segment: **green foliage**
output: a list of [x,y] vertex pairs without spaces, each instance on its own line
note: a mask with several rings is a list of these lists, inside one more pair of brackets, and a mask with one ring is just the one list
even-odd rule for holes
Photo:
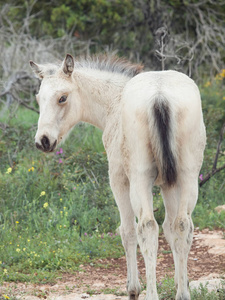
[[200,287],[197,289],[193,289],[191,292],[191,299],[196,300],[223,300],[225,296],[225,288],[224,290],[225,285],[224,282],[221,281],[222,285],[222,288],[217,292],[218,291],[213,291],[209,292],[207,287],[207,283],[204,287],[203,284],[200,284]]
[[102,0],[83,0],[79,1],[75,0],[65,0],[67,1],[55,0],[52,4],[48,1],[40,1],[36,2],[32,1],[25,1],[27,2],[16,0],[18,6],[12,6],[8,14],[8,17],[21,23],[24,17],[24,12],[31,9],[34,14],[38,13],[39,18],[33,19],[31,26],[32,35],[39,36],[45,34],[56,37],[60,37],[70,32],[78,38],[93,38],[105,41],[112,33],[125,24],[124,16],[131,13],[133,8],[131,1],[127,0],[123,1],[119,0],[112,1]]
[[166,300],[175,299],[176,293],[176,291],[174,281],[172,278],[166,277],[163,280],[157,284],[157,286],[159,297],[160,300]]
[[[77,269],[81,263],[87,263],[101,257],[118,257],[124,253],[119,236],[115,232],[119,224],[119,215],[109,186],[106,156],[101,140],[101,131],[86,125],[78,125],[72,133],[65,144],[53,154],[45,155],[34,148],[33,137],[37,128],[31,126],[37,117],[27,119],[26,110],[18,110],[17,119],[9,121],[10,127],[1,133],[0,196],[1,209],[0,214],[0,266],[4,280],[14,280],[44,282],[53,280],[52,270],[69,271]],[[17,121],[16,131],[14,125]]]
[[[202,88],[201,91],[203,102],[203,111],[207,129],[210,133],[209,140],[211,143],[211,137],[212,139],[215,135],[215,131],[218,131],[221,127],[223,123],[224,121],[225,123],[225,69],[223,69],[220,73],[215,76],[211,81],[206,81],[206,82]],[[214,133],[212,136],[212,131],[214,129]],[[215,122],[216,124],[218,126],[215,126]]]
[[[203,178],[211,169],[212,169],[216,153],[220,130],[225,120],[225,70],[222,70],[213,80],[207,81],[201,89],[202,100],[203,104],[203,111],[207,134],[207,143],[204,155],[204,160],[201,172]],[[208,227],[212,229],[216,227],[225,228],[225,216],[223,212],[219,214],[213,209],[217,206],[224,204],[224,194],[225,190],[224,181],[224,175],[225,169],[216,174],[205,184],[200,188],[199,195],[198,204],[195,209],[193,215],[195,225],[201,228]],[[218,168],[225,164],[225,154],[224,150],[225,142],[223,139],[217,165]],[[207,218],[204,218],[203,215],[207,215]]]
[[[221,282],[221,286],[222,285],[218,292],[216,291],[209,291],[207,285],[200,284],[200,287],[196,289],[196,288],[190,290],[191,298],[191,300],[220,300],[224,299],[225,295],[225,291],[224,286],[225,288],[225,284],[222,280]],[[159,295],[159,299],[164,300],[170,300],[175,299],[176,291],[174,281],[173,279],[169,277],[165,277],[162,281],[157,284],[157,287]]]
[[[65,206],[67,210],[68,221],[71,225],[75,219],[77,222],[77,226],[81,233],[85,231],[90,232],[94,229],[101,228],[101,232],[109,231],[118,225],[118,216],[110,188],[109,189],[106,157],[104,152],[97,153],[90,149],[80,150],[70,153],[66,146],[56,154],[46,156],[36,151],[25,156],[23,151],[20,152],[13,164],[11,172],[11,167],[2,170],[0,187],[2,192],[1,194],[2,208],[9,212],[15,207],[22,208],[13,218],[10,214],[4,214],[4,222],[10,221],[15,222],[15,218],[19,218],[17,221],[23,220],[24,225],[32,223],[36,230],[44,223],[43,219],[50,218],[55,227],[60,222],[61,218],[59,211],[63,211]],[[46,211],[41,209],[45,203],[49,204],[47,216]],[[46,193],[47,197],[39,197],[42,191]],[[107,206],[104,212],[102,210],[103,206]],[[47,222],[46,227],[51,226]],[[74,137],[71,135],[70,140]]]
[[93,262],[97,258],[118,257],[124,254],[119,236],[111,233],[103,235],[96,232],[91,235],[87,234],[80,235],[75,226],[69,230],[65,225],[54,228],[47,228],[41,227],[33,232],[22,223],[16,223],[9,231],[5,226],[2,230],[0,250],[1,254],[0,268],[2,276],[1,280],[18,281],[48,282],[54,280],[58,272],[53,276],[51,271],[71,272],[78,269],[81,264]]
[[[224,42],[221,38],[224,34],[224,21],[225,8],[224,1],[220,0],[213,2],[208,0],[201,3],[197,0],[189,1],[167,0],[157,1],[153,0],[149,1],[119,0],[75,0],[33,1],[11,0],[7,2],[0,0],[3,8],[2,13],[1,24],[16,34],[24,33],[41,40],[51,37],[55,39],[63,38],[61,43],[65,43],[64,37],[71,37],[75,43],[81,45],[82,53],[95,53],[101,51],[116,51],[120,55],[143,62],[146,68],[157,70],[162,68],[161,58],[164,57],[166,69],[177,69],[187,74],[191,71],[193,77],[200,79],[202,74],[214,74],[223,65],[224,49]],[[161,50],[162,34],[159,33],[163,27],[167,31],[163,43],[163,54]],[[76,49],[76,55],[80,55],[79,50],[79,45]],[[82,48],[86,44],[87,52]],[[66,53],[59,53],[58,57],[62,56]],[[62,47],[58,52],[62,52]]]

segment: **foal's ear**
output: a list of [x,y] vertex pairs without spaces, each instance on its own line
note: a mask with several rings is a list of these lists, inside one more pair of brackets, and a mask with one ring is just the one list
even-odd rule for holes
[[28,62],[30,63],[30,67],[31,67],[33,71],[36,76],[37,77],[42,80],[44,76],[43,73],[43,68],[42,66],[37,64],[32,61]]
[[72,55],[68,54],[67,54],[65,59],[64,59],[62,68],[64,73],[67,75],[71,76],[72,73],[74,69],[74,59]]

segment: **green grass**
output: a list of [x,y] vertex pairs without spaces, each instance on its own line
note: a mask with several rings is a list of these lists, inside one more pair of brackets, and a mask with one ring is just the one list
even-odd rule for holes
[[[45,233],[35,232],[31,233],[26,229],[22,230],[18,223],[16,228],[8,234],[8,238],[4,238],[4,244],[1,245],[0,251],[3,259],[0,263],[1,273],[2,274],[0,280],[9,281],[16,281],[40,283],[54,282],[55,278],[59,276],[60,272],[71,272],[79,270],[79,265],[92,262],[97,259],[107,257],[119,257],[124,254],[120,241],[120,236],[113,234],[101,234],[95,233],[91,235],[85,235],[80,236],[75,227],[69,231],[63,226],[57,230],[52,230]],[[5,233],[3,229],[3,234]]]
[[19,107],[21,108],[17,109],[17,105],[15,105],[9,110],[5,111],[4,114],[0,113],[0,120],[1,122],[13,127],[18,127],[18,124],[25,129],[29,130],[32,125],[36,125],[38,120],[39,115],[35,112],[31,110],[29,110],[23,107]]
[[118,257],[124,254],[120,238],[115,232],[119,224],[119,215],[109,185],[106,155],[101,140],[101,132],[90,126],[80,125],[72,132],[66,143],[59,148],[57,153],[46,155],[36,150],[34,146],[33,139],[35,128],[28,130],[26,126],[32,126],[32,118],[27,119],[28,125],[21,121],[22,113],[18,113],[19,123],[15,131],[10,122],[10,127],[2,135],[0,153],[1,162],[0,173],[0,202],[1,206],[0,215],[0,268],[1,280],[15,281],[50,282],[61,272],[78,270],[80,264],[89,262],[102,257]]

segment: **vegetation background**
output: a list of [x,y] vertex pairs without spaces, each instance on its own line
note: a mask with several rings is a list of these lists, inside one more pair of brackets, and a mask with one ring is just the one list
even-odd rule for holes
[[[72,272],[78,269],[81,263],[89,263],[100,257],[118,257],[124,254],[119,235],[116,230],[119,225],[119,215],[108,182],[107,161],[101,139],[101,131],[86,124],[79,124],[72,132],[68,141],[57,149],[56,153],[45,155],[35,149],[34,140],[38,117],[38,107],[34,99],[39,86],[38,80],[33,77],[28,65],[30,59],[40,63],[62,60],[67,52],[77,57],[102,52],[114,52],[135,62],[142,62],[147,70],[176,69],[189,75],[198,83],[201,91],[204,117],[207,131],[207,144],[204,163],[199,178],[200,191],[199,200],[193,215],[195,227],[225,228],[225,212],[217,213],[214,208],[225,203],[225,145],[224,141],[225,121],[225,4],[223,0],[182,0],[68,0],[28,1],[16,0],[6,1],[0,0],[0,280],[17,281],[48,282],[53,280],[63,272],[67,271]],[[156,220],[162,225],[164,217],[163,204],[159,188],[153,190]]]

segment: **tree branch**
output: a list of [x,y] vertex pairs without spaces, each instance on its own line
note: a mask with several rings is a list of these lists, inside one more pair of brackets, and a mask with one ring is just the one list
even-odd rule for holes
[[225,129],[225,123],[224,123],[221,129],[220,134],[219,140],[217,146],[217,150],[213,166],[213,170],[216,170],[218,159],[220,149],[223,138],[223,136]]
[[17,97],[12,93],[11,92],[12,97],[20,104],[29,109],[39,114],[39,111],[33,107],[30,106],[23,101],[19,98]]
[[225,169],[225,164],[219,168],[217,168],[217,164],[219,156],[221,144],[222,144],[223,137],[225,130],[225,123],[224,123],[221,128],[220,133],[219,140],[217,145],[217,149],[214,161],[212,168],[213,169],[209,172],[207,174],[202,180],[199,184],[200,188],[201,187],[213,176],[217,173],[224,169]]
[[214,169],[209,172],[203,179],[199,184],[200,187],[202,187],[202,185],[203,185],[213,176],[217,173],[224,169],[225,169],[225,163],[223,166],[217,169]]

